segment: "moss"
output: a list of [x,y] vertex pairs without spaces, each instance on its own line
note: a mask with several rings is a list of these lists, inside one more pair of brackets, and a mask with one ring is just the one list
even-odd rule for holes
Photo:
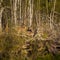
[[44,56],[40,56],[36,59],[39,60],[60,60],[60,54],[58,54],[55,56],[50,55],[52,54],[48,54]]

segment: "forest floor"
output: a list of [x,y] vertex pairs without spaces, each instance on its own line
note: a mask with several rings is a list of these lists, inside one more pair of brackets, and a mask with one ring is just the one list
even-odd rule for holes
[[[38,58],[36,59],[39,60],[60,60],[60,54],[60,53],[58,52],[55,51],[55,47],[56,47],[55,43],[57,43],[57,40],[59,39],[54,39],[56,38],[55,35],[51,35],[51,36],[53,36],[51,37],[47,37],[50,36],[50,34],[51,33],[44,31],[46,32],[42,32],[43,28],[42,28],[41,32],[40,32],[33,37],[34,33],[34,31],[28,30],[27,27],[23,26],[23,27],[16,26],[18,27],[14,27],[10,29],[7,29],[6,27],[5,32],[1,32],[0,35],[0,60],[5,60],[3,59],[8,60],[9,59],[13,60],[17,59],[18,60],[22,59],[20,60],[25,60],[25,58],[28,60],[31,58],[34,59],[33,56]],[[59,44],[60,47],[60,39],[58,44]],[[46,48],[47,46],[47,50],[46,52]],[[49,52],[50,53],[47,52],[48,50]],[[53,39],[52,37],[54,37]],[[29,51],[30,49],[30,53]],[[59,53],[58,55],[57,53],[58,53]],[[3,56],[4,55],[6,56]]]

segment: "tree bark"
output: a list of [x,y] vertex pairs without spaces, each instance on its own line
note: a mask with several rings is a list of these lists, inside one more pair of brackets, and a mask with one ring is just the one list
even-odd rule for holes
[[17,12],[16,14],[17,8],[17,0],[14,0],[14,6],[13,4],[14,8],[14,14],[15,26],[17,22]]
[[53,25],[54,17],[54,13],[56,5],[56,0],[54,0],[54,4],[52,10],[51,8],[50,19],[50,27],[52,30],[54,26]]

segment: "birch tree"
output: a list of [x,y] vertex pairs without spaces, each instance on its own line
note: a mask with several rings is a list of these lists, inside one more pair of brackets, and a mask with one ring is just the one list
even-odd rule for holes
[[21,10],[21,0],[20,1],[20,22],[22,19],[21,15],[22,17]]
[[29,9],[30,13],[30,26],[29,26],[30,28],[32,24],[33,12],[33,0],[29,0],[30,10]]
[[53,6],[51,10],[50,17],[50,27],[52,30],[53,26],[54,16],[54,13],[56,5],[56,0],[54,0],[54,2]]
[[17,22],[17,13],[16,15],[17,7],[17,0],[13,0],[15,1],[12,3],[14,3],[13,8],[14,6],[14,14],[15,26]]
[[2,28],[1,23],[2,13],[4,9],[1,4],[3,1],[4,0],[0,0],[0,28]]

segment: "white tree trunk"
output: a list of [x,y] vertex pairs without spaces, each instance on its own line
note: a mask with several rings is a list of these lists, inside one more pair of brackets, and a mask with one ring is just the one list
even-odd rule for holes
[[56,0],[54,0],[54,4],[50,14],[50,27],[52,30],[54,26],[53,25],[54,17],[54,13],[56,5]]
[[1,2],[2,4],[3,0],[0,0],[0,28],[2,28],[1,23],[2,13],[4,9],[4,8],[1,7]]
[[14,0],[14,14],[15,26],[17,22],[17,13],[16,15],[17,7],[17,0]]
[[52,26],[52,16],[50,12],[50,29],[54,28]]
[[[21,9],[21,1],[23,0],[20,0],[20,22],[21,22],[22,18]],[[20,23],[20,24],[21,24],[21,23]]]
[[33,12],[33,0],[29,0],[29,10],[30,8],[29,13],[30,14],[29,17],[30,15],[29,22],[29,26],[30,28],[32,24]]
[[1,8],[0,13],[0,28],[2,28],[1,23],[2,15],[2,11],[3,13],[4,8]]
[[54,19],[54,13],[56,5],[56,0],[54,0],[53,12],[52,17],[52,23]]

